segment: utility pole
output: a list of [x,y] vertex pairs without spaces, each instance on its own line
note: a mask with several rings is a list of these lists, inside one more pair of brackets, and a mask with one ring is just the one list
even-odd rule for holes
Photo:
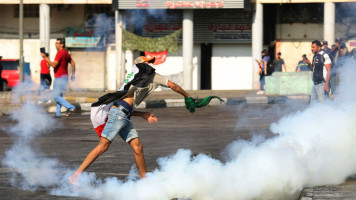
[[23,82],[24,80],[24,72],[23,74],[24,69],[24,65],[23,50],[23,0],[20,0],[19,11],[19,33],[20,51],[19,61],[20,73],[20,82]]

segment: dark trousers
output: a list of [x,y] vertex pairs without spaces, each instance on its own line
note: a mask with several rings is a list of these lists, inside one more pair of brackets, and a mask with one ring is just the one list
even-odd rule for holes
[[40,74],[41,82],[40,86],[39,91],[43,91],[44,90],[49,89],[52,82],[52,80],[50,74]]

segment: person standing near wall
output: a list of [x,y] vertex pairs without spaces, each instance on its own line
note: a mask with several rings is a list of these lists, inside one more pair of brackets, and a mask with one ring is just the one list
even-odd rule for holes
[[306,71],[310,71],[310,70],[309,66],[307,62],[308,62],[306,55],[307,54],[303,54],[302,56],[302,60],[299,61],[295,71],[298,72]]
[[[272,65],[275,73],[276,72],[284,72],[282,71],[286,72],[286,66],[284,61],[281,57],[281,52],[278,52],[276,58],[273,60]],[[283,66],[283,71],[282,69]]]
[[259,69],[258,73],[260,76],[260,90],[255,94],[259,95],[263,95],[265,93],[264,91],[265,81],[265,77],[267,74],[267,67],[270,60],[270,58],[268,54],[268,51],[266,49],[261,52],[262,58],[262,60],[261,61],[256,59],[256,61],[259,65],[260,68]]
[[[49,65],[44,57],[42,56],[43,60],[42,58],[40,65],[41,66],[40,79],[41,79],[39,91],[45,91],[49,90],[50,86],[52,82],[52,79],[50,75],[50,69]],[[48,53],[45,53],[45,56],[48,57]]]
[[322,46],[319,40],[314,40],[312,43],[311,50],[314,55],[313,57],[312,64],[308,59],[307,61],[310,68],[313,72],[313,75],[312,79],[314,84],[313,86],[311,95],[310,100],[310,104],[313,104],[317,102],[321,103],[325,102],[326,99],[329,93],[329,86],[331,75],[331,62],[330,58],[327,53],[321,50],[321,46]]
[[326,53],[331,54],[331,50],[332,49],[328,48],[328,42],[327,41],[323,41],[323,51]]
[[56,55],[55,59],[52,63],[49,59],[44,53],[41,53],[41,56],[47,61],[50,66],[54,68],[54,72],[55,78],[53,88],[53,93],[54,99],[57,103],[55,118],[60,118],[61,116],[61,106],[63,106],[68,109],[68,113],[66,115],[68,118],[75,110],[75,106],[74,106],[64,99],[62,96],[63,91],[65,90],[68,82],[68,63],[70,63],[71,64],[72,72],[71,80],[74,81],[75,79],[75,63],[74,61],[69,54],[64,48],[65,46],[65,42],[64,38],[58,38],[55,44],[56,48],[58,51]]

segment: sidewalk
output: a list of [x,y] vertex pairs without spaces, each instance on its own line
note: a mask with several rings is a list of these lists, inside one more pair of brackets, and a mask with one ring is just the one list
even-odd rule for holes
[[[257,90],[190,90],[192,91],[187,91],[192,97],[201,99],[210,96],[218,96],[222,98],[227,105],[254,104],[258,104],[262,103],[267,104],[279,104],[294,103],[298,102],[307,103],[309,102],[309,95],[274,96],[260,95],[256,94]],[[176,93],[171,90],[165,90],[161,91],[155,91],[142,102],[137,108],[154,108],[177,107],[185,106],[184,99],[181,95]],[[92,103],[96,102],[99,97],[107,93],[108,92],[78,92],[70,91],[63,94],[64,98],[77,107],[80,111],[90,111],[90,107]],[[12,103],[12,96],[11,92],[0,92],[0,115],[7,115],[11,109],[20,105]],[[43,104],[48,107],[48,112],[54,113],[56,108],[56,103]],[[209,105],[221,105],[220,101],[214,98]],[[35,94],[32,98],[31,96],[29,101],[36,102],[38,98]],[[66,111],[64,107],[62,107],[62,112]]]
[[[187,91],[193,98],[197,98],[201,99],[208,96],[218,96],[222,98],[227,105],[252,104],[260,103],[271,104],[280,104],[300,102],[305,103],[309,103],[309,96],[307,95],[276,96],[256,95],[257,90],[190,90],[192,91]],[[140,104],[137,108],[155,108],[176,107],[185,106],[184,99],[181,95],[174,92],[170,90],[165,90],[163,91],[155,91]],[[90,107],[91,103],[96,102],[98,97],[99,97],[107,93],[105,92],[68,92],[64,94],[64,98],[67,99],[70,103],[75,104],[83,111],[90,111]],[[210,104],[211,105],[219,105],[220,101],[214,98]],[[49,112],[54,112],[55,107],[51,106],[49,108]]]

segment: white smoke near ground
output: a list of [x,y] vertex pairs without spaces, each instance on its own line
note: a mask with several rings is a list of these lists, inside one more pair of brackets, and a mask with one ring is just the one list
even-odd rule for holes
[[60,177],[57,170],[60,165],[56,159],[49,159],[40,151],[35,152],[31,147],[31,142],[37,137],[59,126],[58,122],[56,122],[45,113],[44,108],[34,104],[38,100],[33,89],[37,87],[34,83],[29,82],[21,83],[14,89],[12,97],[12,102],[16,104],[23,104],[11,114],[11,118],[18,123],[6,130],[12,138],[14,143],[11,149],[7,150],[1,164],[14,170],[10,181],[12,185],[15,185],[27,190],[34,190],[40,187],[46,187],[58,183]]
[[[31,188],[46,187],[52,195],[82,196],[91,199],[153,200],[178,198],[183,199],[215,200],[258,199],[295,199],[303,187],[335,184],[339,184],[345,181],[347,177],[356,173],[356,153],[354,147],[356,124],[354,120],[356,116],[356,98],[355,79],[356,75],[355,64],[350,62],[348,66],[343,69],[340,75],[340,85],[336,99],[328,101],[324,104],[316,104],[298,112],[285,116],[280,120],[270,126],[270,130],[275,136],[268,139],[256,136],[249,141],[238,140],[230,144],[225,150],[228,159],[224,162],[214,159],[207,155],[201,154],[192,157],[192,151],[182,149],[177,151],[174,155],[157,159],[160,167],[148,173],[145,179],[137,179],[134,171],[124,182],[112,176],[103,180],[97,179],[94,173],[84,173],[80,178],[79,182],[80,188],[75,190],[65,182],[68,174],[60,174],[57,160],[45,158],[44,156],[38,156],[38,152],[31,151],[30,147],[16,142],[13,148],[7,152],[3,164],[16,170],[16,174],[21,174],[26,181],[26,186]],[[35,120],[42,117],[37,115],[31,119],[25,116],[28,108],[24,106],[16,119],[20,122],[15,132],[21,132],[35,136],[48,131],[48,127],[34,126],[27,132],[27,120]],[[21,155],[19,151],[26,151],[26,155]],[[41,171],[48,172],[38,176]],[[16,137],[23,137],[22,133]],[[67,169],[62,171],[72,171]]]

